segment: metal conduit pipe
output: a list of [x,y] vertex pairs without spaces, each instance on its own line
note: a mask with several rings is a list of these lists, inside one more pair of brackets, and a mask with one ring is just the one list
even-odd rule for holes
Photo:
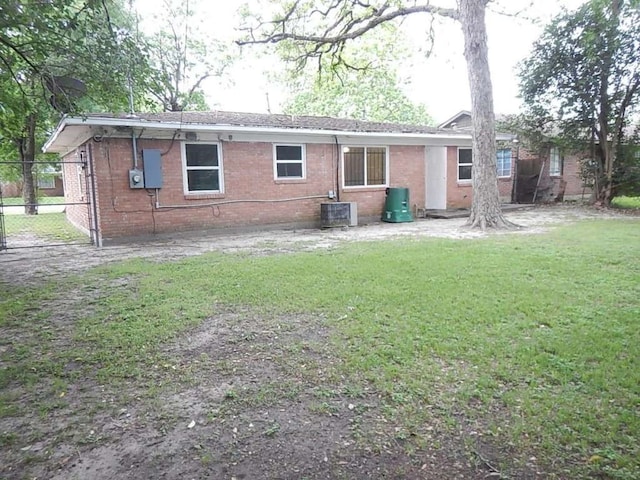
[[193,208],[211,207],[216,206],[243,203],[278,203],[321,198],[330,198],[327,194],[277,199],[249,199],[227,200],[212,202],[193,204],[189,205],[185,204],[169,205],[161,205],[159,199],[159,193],[157,188],[156,191],[156,198],[155,207],[157,210],[162,209]]

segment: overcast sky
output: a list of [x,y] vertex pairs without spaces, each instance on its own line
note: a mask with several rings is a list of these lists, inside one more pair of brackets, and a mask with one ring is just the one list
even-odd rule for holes
[[[495,109],[497,113],[516,113],[520,106],[516,68],[517,63],[529,54],[532,44],[542,31],[542,25],[559,12],[562,6],[573,9],[585,0],[502,0],[502,7],[499,3],[493,8],[514,11],[525,9],[523,16],[509,16],[488,12],[487,21],[490,66],[494,90]],[[463,56],[463,40],[459,25],[452,21],[443,19],[436,22],[434,48],[430,57],[416,56],[413,60],[413,67],[407,73],[412,81],[406,92],[413,101],[424,103],[438,124],[459,111],[470,108],[469,92],[465,62]],[[256,58],[247,51],[230,71],[232,84],[221,88],[215,81],[205,84],[208,101],[215,109],[261,113],[267,111],[267,93],[272,113],[278,113],[286,93],[268,80],[268,71],[274,67],[273,60]],[[239,35],[233,29],[239,24],[235,12],[244,1],[232,0],[211,2],[204,0],[189,0],[191,8],[202,9],[201,19],[207,30],[215,32],[218,38],[225,38],[231,41]],[[408,33],[417,50],[425,45],[424,18],[416,17],[405,24]],[[153,12],[158,12],[159,0],[137,0],[137,10],[144,19],[149,19]],[[434,4],[446,5],[452,0],[443,0]],[[153,28],[149,22],[146,28]]]

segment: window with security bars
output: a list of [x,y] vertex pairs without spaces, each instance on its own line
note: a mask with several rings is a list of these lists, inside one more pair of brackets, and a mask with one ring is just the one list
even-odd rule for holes
[[343,160],[344,182],[344,187],[367,186],[385,186],[387,182],[387,147],[356,147],[346,146],[343,151]]

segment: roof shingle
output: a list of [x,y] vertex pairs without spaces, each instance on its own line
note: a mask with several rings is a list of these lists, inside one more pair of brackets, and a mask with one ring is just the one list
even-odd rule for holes
[[382,133],[408,133],[429,134],[446,133],[450,135],[452,131],[426,126],[421,126],[395,123],[375,122],[319,116],[305,116],[278,114],[265,114],[219,111],[209,112],[173,112],[125,114],[90,114],[86,117],[100,118],[129,119],[134,118],[144,121],[207,125],[221,125],[255,127],[295,129]]

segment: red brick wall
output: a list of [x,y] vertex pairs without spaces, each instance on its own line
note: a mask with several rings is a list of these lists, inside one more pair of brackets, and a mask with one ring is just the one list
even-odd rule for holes
[[[306,144],[306,180],[273,180],[273,143],[221,142],[225,193],[212,195],[184,195],[183,188],[181,146],[179,141],[139,139],[138,150],[151,148],[162,150],[163,185],[156,200],[154,191],[129,188],[128,172],[133,163],[130,139],[105,139],[100,142],[93,142],[93,152],[96,169],[99,213],[101,235],[106,239],[127,236],[195,229],[256,225],[306,223],[319,223],[320,203],[328,201],[327,195],[330,190],[336,190],[336,147],[332,144]],[[395,147],[390,148],[390,180],[392,186],[408,186],[411,190],[411,202],[424,206],[424,147]],[[381,217],[384,200],[384,188],[340,191],[340,201],[357,201],[359,217]],[[238,202],[239,200],[276,200],[317,195],[325,197],[281,202]],[[172,206],[204,205],[200,208],[162,208]],[[237,202],[210,206],[204,204]],[[157,199],[161,208],[153,208]],[[138,164],[142,169],[142,155]]]
[[62,178],[58,176],[54,176],[54,188],[38,188],[38,195],[51,197],[56,196],[64,196],[64,191]]
[[512,176],[502,178],[498,178],[498,185],[500,200],[503,203],[511,203],[511,195],[513,187],[513,160],[512,162]]
[[426,165],[425,148],[421,146],[390,146],[390,153],[391,160],[390,167],[390,187],[408,187],[410,190],[410,203],[413,211],[417,205],[417,208],[424,208],[426,203],[426,195],[425,183]]
[[563,178],[566,182],[565,197],[575,197],[580,196],[584,193],[587,199],[591,192],[591,188],[585,190],[581,176],[581,167],[580,163],[583,156],[573,154],[571,155],[565,155],[563,165]]
[[[472,190],[471,181],[458,181],[458,147],[447,147],[447,208],[470,208],[472,201]],[[500,200],[505,203],[510,202],[513,183],[513,176],[498,178],[498,185]],[[512,154],[512,176],[513,174],[513,159],[516,155]]]
[[[89,220],[89,213],[87,205],[72,205],[76,203],[88,202],[86,178],[86,172],[80,163],[63,163],[62,167],[65,203],[70,203],[65,208],[66,216],[69,222],[85,232],[88,233],[90,229]],[[63,157],[63,161],[68,162],[79,162],[81,147]]]

